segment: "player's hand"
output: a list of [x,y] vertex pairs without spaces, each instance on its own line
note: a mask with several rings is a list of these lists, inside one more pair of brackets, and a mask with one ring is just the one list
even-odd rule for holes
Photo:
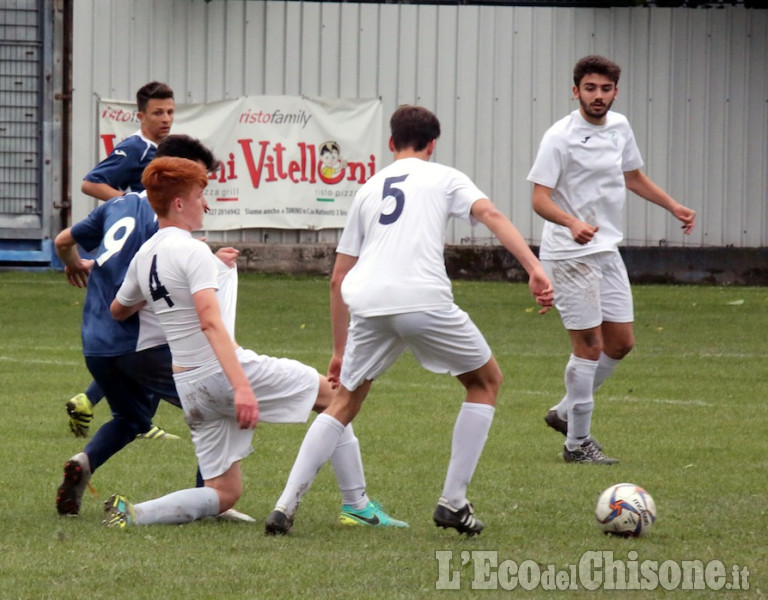
[[589,243],[593,239],[594,235],[600,228],[578,220],[569,226],[574,241],[582,245]]
[[65,266],[65,272],[68,281],[73,287],[83,288],[87,287],[87,280],[94,264],[93,260],[88,259],[84,260],[81,260],[77,266]]
[[231,269],[236,265],[236,261],[240,253],[240,251],[232,247],[223,247],[218,250],[215,254],[225,265]]
[[552,308],[554,301],[554,296],[552,284],[542,268],[538,267],[531,272],[529,276],[529,289],[534,296],[538,304],[542,307],[539,311],[539,314],[545,314]]
[[696,212],[693,210],[678,203],[672,210],[672,214],[683,223],[682,227],[684,234],[688,235],[693,230]]
[[327,378],[330,384],[331,384],[331,388],[335,390],[339,387],[340,379],[340,373],[342,362],[342,357],[334,355],[331,359],[328,368],[327,374]]
[[258,402],[251,388],[249,387],[240,390],[235,390],[234,401],[237,419],[239,425],[241,429],[253,429],[257,426],[259,419],[259,411]]

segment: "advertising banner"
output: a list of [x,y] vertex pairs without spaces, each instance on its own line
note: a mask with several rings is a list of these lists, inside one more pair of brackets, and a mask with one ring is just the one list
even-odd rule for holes
[[[358,188],[381,167],[382,129],[382,105],[380,100],[313,98],[282,96],[259,96],[202,104],[177,104],[172,134],[186,134],[201,140],[222,163],[218,172],[212,175],[205,193],[211,210],[204,221],[207,230],[225,230],[245,228],[269,228],[311,230],[343,227],[350,204]],[[99,103],[99,160],[105,158],[119,141],[137,132],[139,125],[135,103],[101,99]]]

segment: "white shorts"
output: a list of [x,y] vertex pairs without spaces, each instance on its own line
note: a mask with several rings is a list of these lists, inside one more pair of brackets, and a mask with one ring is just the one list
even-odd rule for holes
[[[219,363],[214,363],[173,375],[191,435],[203,479],[207,480],[224,474],[234,462],[241,460],[252,452],[251,443],[254,431],[250,429],[240,429],[236,418],[233,390]],[[257,355],[254,351],[239,348],[236,353],[259,403],[259,420],[268,423],[301,423],[306,422],[316,401],[319,389],[319,376],[316,370],[295,360]]]
[[480,368],[490,360],[492,353],[483,335],[465,312],[454,305],[449,309],[369,317],[351,317],[339,382],[347,389],[354,390],[367,380],[372,380],[384,372],[408,348],[424,368],[436,373],[449,373],[455,376]]
[[599,326],[602,322],[629,323],[634,321],[632,294],[626,268],[618,250],[614,252],[601,252],[573,259],[551,260],[542,260],[542,265],[554,287],[554,304],[559,312],[565,328],[572,331],[589,329]]

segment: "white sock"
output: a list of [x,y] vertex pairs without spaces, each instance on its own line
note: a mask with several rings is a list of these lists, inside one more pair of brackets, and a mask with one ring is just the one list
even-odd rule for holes
[[366,493],[366,486],[359,442],[353,431],[351,422],[345,428],[339,441],[330,458],[342,496],[342,503],[358,510],[364,509],[367,505],[369,500]]
[[599,358],[593,386],[593,392],[597,391],[603,383],[612,373],[621,361],[620,359],[614,359],[602,352]]
[[285,488],[277,503],[276,507],[281,509],[288,517],[292,518],[302,497],[308,490],[315,477],[325,462],[330,459],[346,427],[333,417],[323,413],[316,418],[308,430],[302,443],[291,471]]
[[[612,373],[621,361],[621,359],[614,359],[601,352],[601,354],[598,360],[598,364],[593,385],[593,394],[597,391],[602,384]],[[558,415],[563,419],[567,419],[567,394],[561,399],[560,403],[553,408],[557,410]]]
[[581,358],[571,355],[565,370],[565,383],[568,399],[568,410],[567,414],[568,426],[568,432],[566,438],[566,448],[573,450],[585,440],[589,435],[591,423],[591,418],[594,406],[593,393],[594,380],[598,362]]
[[215,516],[219,514],[219,500],[218,493],[212,487],[200,487],[176,491],[159,498],[134,505],[134,509],[137,525],[164,524],[184,524],[208,516]]
[[457,417],[453,432],[451,456],[442,495],[455,508],[461,508],[467,503],[466,490],[472,478],[487,439],[490,427],[492,423],[495,410],[494,406],[484,404],[464,402]]

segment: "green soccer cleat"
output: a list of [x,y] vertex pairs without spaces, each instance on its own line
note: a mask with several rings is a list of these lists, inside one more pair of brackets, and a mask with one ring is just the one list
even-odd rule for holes
[[177,440],[181,438],[176,435],[169,433],[160,427],[153,424],[149,431],[137,435],[136,439],[159,440]]
[[349,505],[343,505],[339,519],[340,523],[346,525],[358,526],[379,527],[409,528],[408,523],[392,518],[385,512],[377,502],[373,501],[369,501],[364,509],[358,510],[353,508]]
[[93,406],[86,394],[81,393],[68,400],[65,406],[69,419],[69,425],[70,429],[75,436],[84,438],[87,437],[90,425],[93,418]]
[[104,504],[105,517],[102,524],[107,527],[113,527],[124,528],[135,524],[135,516],[133,506],[124,496],[116,494],[110,497]]

